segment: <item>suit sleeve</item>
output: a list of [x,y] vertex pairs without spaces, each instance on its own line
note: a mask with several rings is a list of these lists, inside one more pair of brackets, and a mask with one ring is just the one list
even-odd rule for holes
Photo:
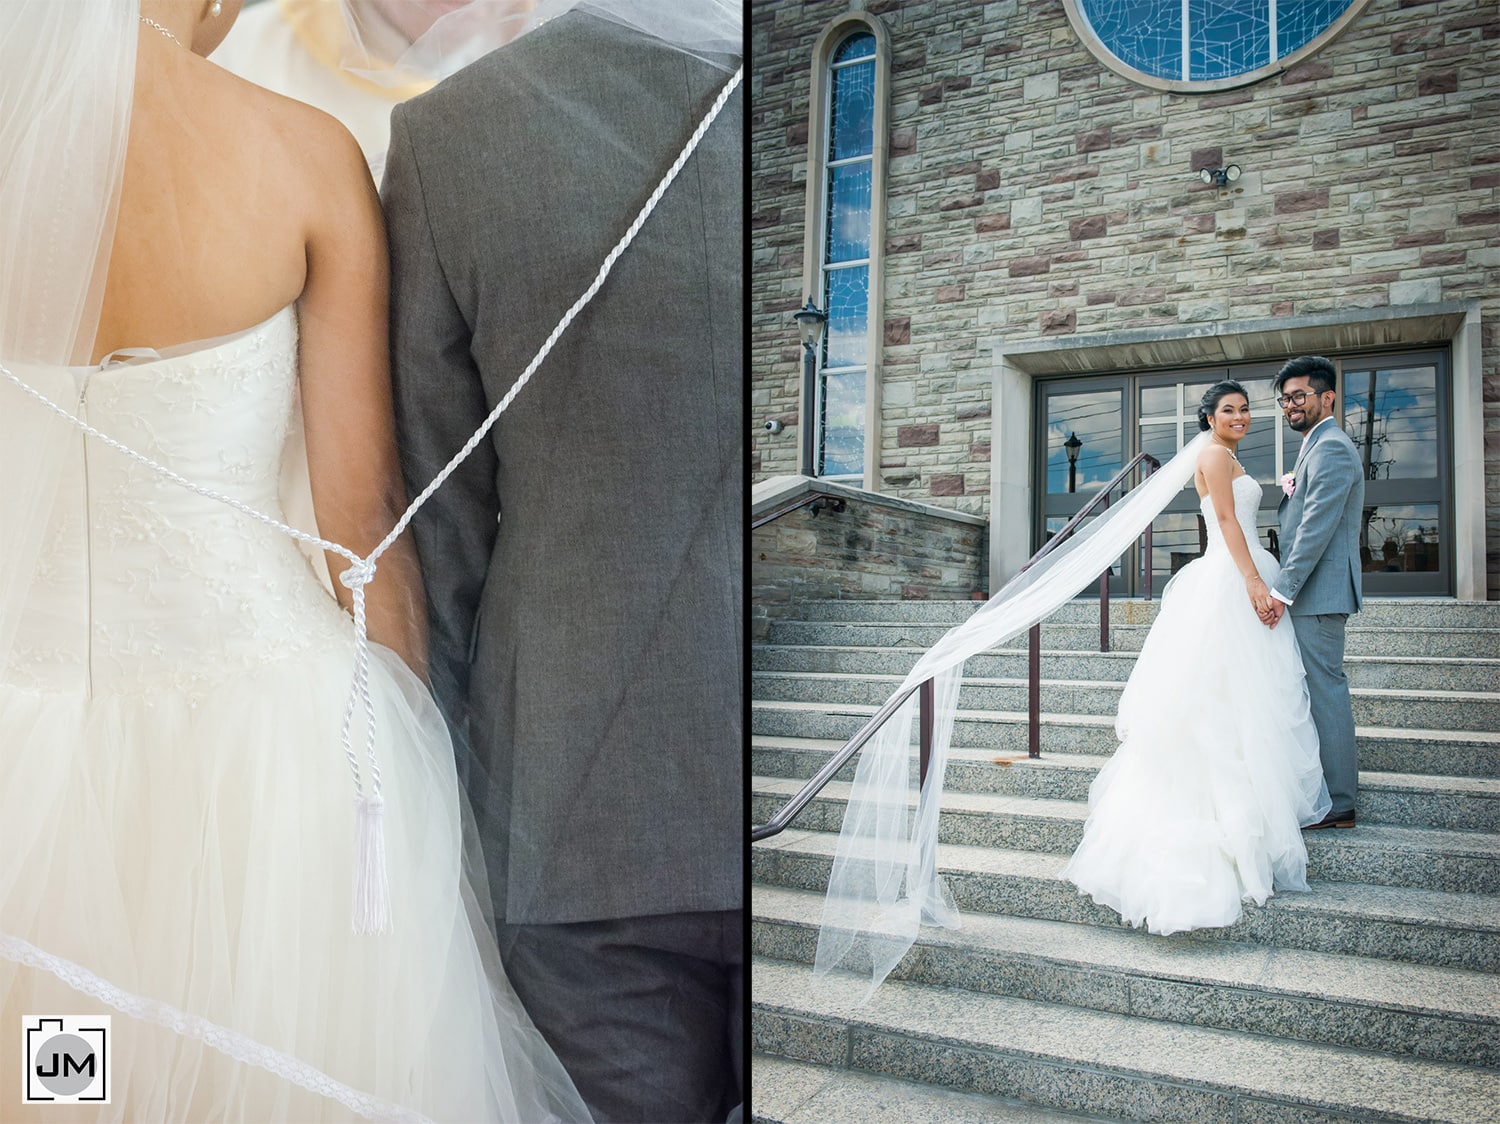
[[[489,412],[480,375],[470,354],[471,330],[455,299],[438,253],[406,107],[397,105],[392,116],[391,141],[382,185],[391,263],[391,369],[402,471],[410,496],[417,497],[483,422]],[[419,510],[412,524],[427,593],[430,634],[430,666],[433,690],[456,732],[467,733],[470,655],[499,516],[495,448],[486,438]]]
[[1323,439],[1309,454],[1302,475],[1307,481],[1302,513],[1293,540],[1283,551],[1282,567],[1273,590],[1289,603],[1294,602],[1304,584],[1326,551],[1339,527],[1349,492],[1361,477],[1360,464],[1351,447],[1342,440]]

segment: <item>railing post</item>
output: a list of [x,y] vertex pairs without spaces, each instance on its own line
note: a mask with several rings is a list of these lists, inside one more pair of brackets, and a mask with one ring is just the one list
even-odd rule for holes
[[[1100,653],[1109,653],[1109,579],[1111,575],[1111,568],[1107,566],[1100,579]],[[1106,509],[1110,503],[1107,494],[1101,506]]]
[[1041,624],[1037,623],[1029,630],[1028,654],[1028,758],[1040,758],[1040,652]]
[[919,686],[919,788],[924,787],[930,764],[934,722],[934,679],[928,679]]
[[1149,602],[1152,598],[1152,580],[1153,564],[1152,541],[1152,524],[1148,524],[1144,534],[1144,556],[1145,560],[1144,589],[1145,600]]

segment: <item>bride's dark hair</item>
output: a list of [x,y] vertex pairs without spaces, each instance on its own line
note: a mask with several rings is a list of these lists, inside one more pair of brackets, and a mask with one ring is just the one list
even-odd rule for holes
[[1236,393],[1248,398],[1248,394],[1241,384],[1232,380],[1225,380],[1212,385],[1203,395],[1198,408],[1198,421],[1200,431],[1208,431],[1211,427],[1209,420],[1221,399],[1230,393]]

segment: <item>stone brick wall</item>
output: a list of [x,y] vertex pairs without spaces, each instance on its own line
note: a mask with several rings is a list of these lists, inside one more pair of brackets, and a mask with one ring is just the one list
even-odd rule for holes
[[[892,47],[883,340],[882,491],[978,514],[988,511],[991,337],[1015,339],[1478,298],[1482,303],[1489,596],[1500,597],[1500,54],[1500,7],[1484,0],[1374,0],[1342,35],[1290,71],[1247,88],[1213,95],[1165,94],[1132,83],[1103,67],[1073,34],[1060,0],[871,0],[862,7],[885,22]],[[751,444],[754,478],[796,471],[799,352],[786,314],[800,305],[810,50],[819,31],[850,5],[845,0],[754,0],[751,11],[752,423],[780,416],[790,427],[776,438],[757,428]],[[1231,162],[1244,168],[1244,177],[1226,190],[1202,184],[1195,171]]]
[[836,513],[824,504],[816,516],[808,507],[800,508],[751,533],[752,640],[764,641],[771,620],[792,614],[799,603],[823,600],[889,599],[921,600],[966,599],[986,585],[986,528],[981,524],[935,510],[914,512],[908,504],[892,504],[884,496],[846,491],[846,511]]

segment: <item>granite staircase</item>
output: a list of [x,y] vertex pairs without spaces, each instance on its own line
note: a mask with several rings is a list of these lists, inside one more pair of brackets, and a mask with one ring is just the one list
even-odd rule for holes
[[[948,767],[938,862],[965,916],[960,931],[924,928],[917,944],[866,1005],[866,976],[811,976],[819,913],[854,765],[847,766],[785,832],[752,847],[752,1118],[765,1121],[1020,1121],[1072,1119],[1252,1121],[1500,1121],[1500,603],[1375,599],[1349,624],[1346,666],[1353,691],[1362,772],[1358,828],[1308,834],[1310,894],[1281,893],[1228,928],[1162,938],[1132,929],[1055,876],[1081,836],[1089,784],[1115,747],[1112,715],[1157,605],[1112,602],[1112,652],[1098,653],[1098,603],[1077,601],[1055,614],[1042,629],[1042,758],[1026,759],[1026,640],[970,659]],[[763,824],[879,707],[926,647],[977,607],[971,602],[840,602],[807,606],[797,619],[780,621],[753,654],[752,820]]]

